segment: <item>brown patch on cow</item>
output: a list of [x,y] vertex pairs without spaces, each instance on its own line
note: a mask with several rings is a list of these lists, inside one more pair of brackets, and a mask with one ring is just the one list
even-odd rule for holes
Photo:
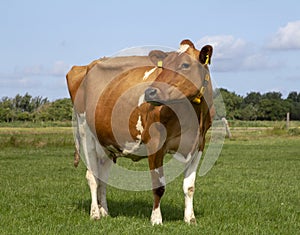
[[191,197],[194,193],[194,187],[189,187],[188,190],[188,196]]
[[162,197],[165,191],[165,188],[166,187],[162,186],[156,189],[155,190],[155,194],[160,197]]

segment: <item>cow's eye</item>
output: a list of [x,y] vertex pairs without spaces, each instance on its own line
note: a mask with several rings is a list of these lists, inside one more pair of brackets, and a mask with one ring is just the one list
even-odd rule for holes
[[184,63],[181,65],[181,69],[188,69],[190,66],[190,64],[188,63]]

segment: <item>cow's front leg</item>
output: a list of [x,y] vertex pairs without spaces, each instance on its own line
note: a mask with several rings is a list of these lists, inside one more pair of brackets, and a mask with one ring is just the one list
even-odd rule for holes
[[183,190],[185,198],[185,206],[184,217],[184,221],[190,224],[191,223],[196,223],[196,219],[194,214],[193,203],[193,197],[195,189],[195,184],[196,174],[197,168],[202,154],[201,150],[200,152],[196,152],[192,158],[191,157],[191,161],[186,164],[186,168],[184,173]]
[[152,187],[154,201],[153,202],[153,207],[151,217],[151,221],[152,225],[157,225],[162,224],[162,217],[160,207],[160,202],[165,190],[165,181],[162,164],[163,164],[163,155],[156,155],[154,156],[149,156],[148,161],[149,159],[149,166],[151,171]]
[[160,207],[160,202],[165,190],[165,181],[163,173],[163,168],[161,167],[153,170],[151,170],[152,185],[153,197],[154,197],[153,206],[151,217],[151,221],[152,225],[162,224],[162,217]]

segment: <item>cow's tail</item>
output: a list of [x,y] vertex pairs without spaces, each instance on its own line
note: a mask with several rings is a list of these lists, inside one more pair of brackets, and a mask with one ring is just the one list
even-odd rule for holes
[[74,167],[77,168],[79,164],[80,160],[80,156],[79,151],[76,147],[75,149],[74,156]]
[[76,113],[77,112],[73,112],[73,133],[75,146],[74,157],[74,167],[77,168],[79,164],[81,158],[80,157],[80,151],[81,141],[79,127],[79,122],[78,117]]

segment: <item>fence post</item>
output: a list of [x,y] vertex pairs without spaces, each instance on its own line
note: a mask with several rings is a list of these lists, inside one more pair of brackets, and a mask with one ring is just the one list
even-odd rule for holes
[[229,126],[227,119],[224,117],[222,119],[224,126],[225,124],[226,133],[229,139],[232,137]]
[[288,112],[286,116],[286,127],[287,131],[289,128],[290,122],[289,124],[290,120],[290,113]]

